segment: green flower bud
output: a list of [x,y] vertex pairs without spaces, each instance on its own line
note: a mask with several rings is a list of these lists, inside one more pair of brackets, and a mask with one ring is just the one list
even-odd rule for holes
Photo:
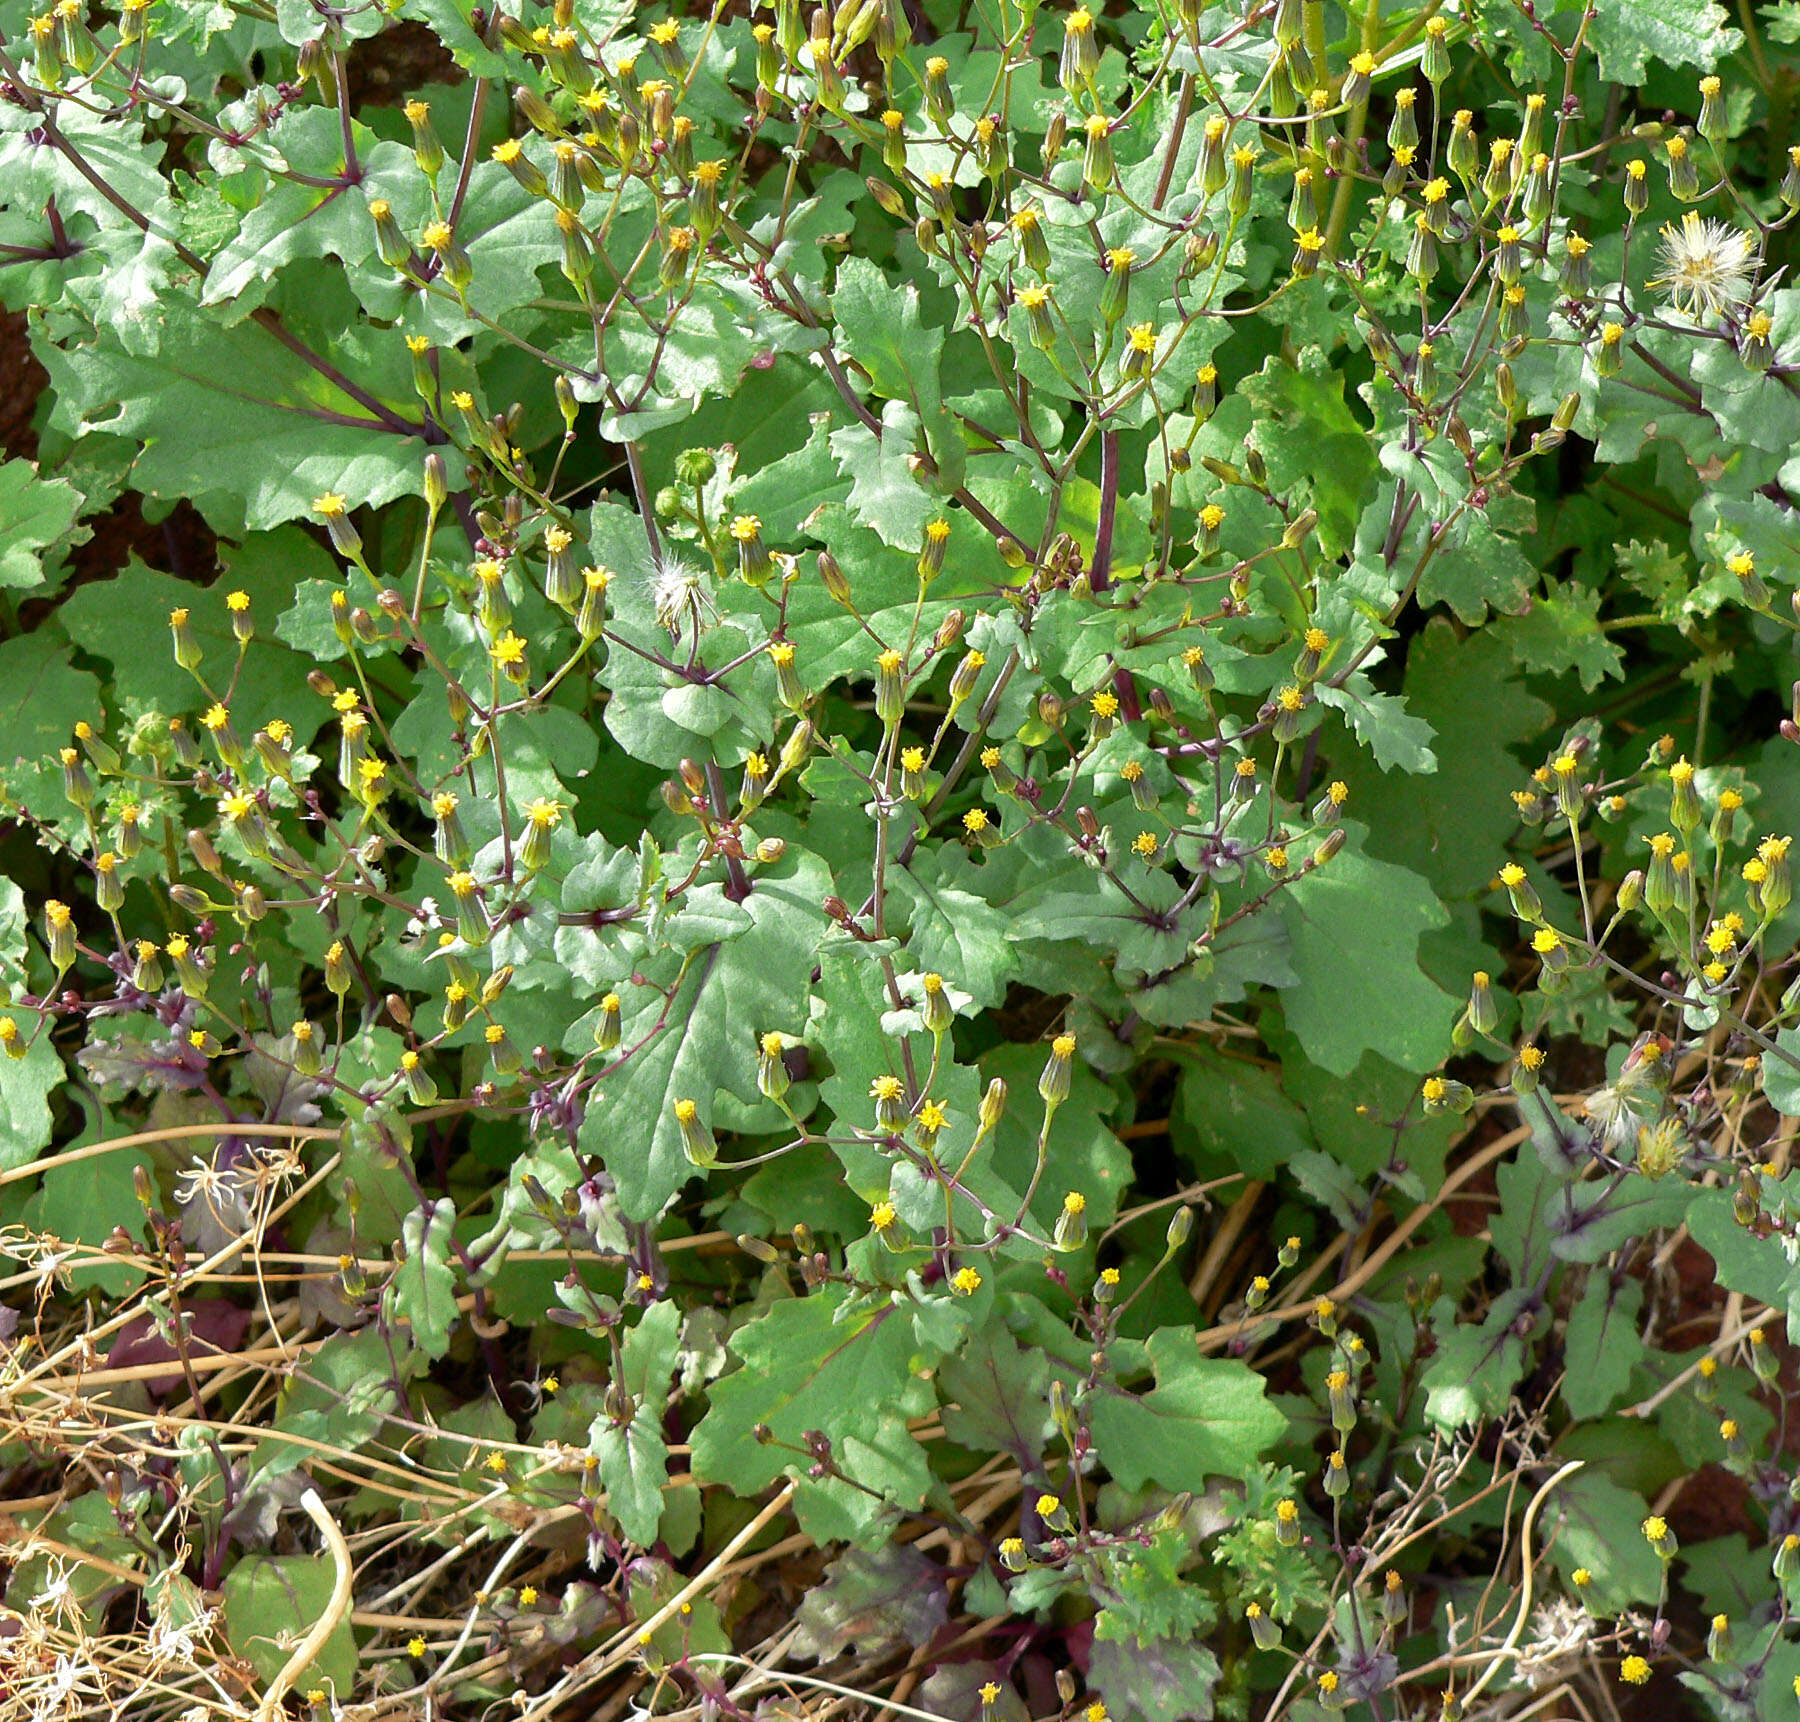
[[1436,88],[1450,75],[1451,63],[1446,42],[1448,20],[1441,16],[1434,16],[1427,19],[1425,27],[1425,38],[1420,67],[1423,76]]
[[1302,1534],[1298,1504],[1290,1499],[1284,1499],[1277,1504],[1275,1511],[1276,1542],[1283,1548],[1293,1548],[1299,1546],[1302,1540]]
[[941,56],[933,56],[926,61],[925,107],[928,115],[941,133],[947,128],[954,111],[954,99],[949,80],[949,62]]
[[1641,159],[1633,159],[1625,164],[1623,187],[1623,200],[1628,216],[1633,219],[1643,214],[1648,208],[1649,198],[1646,163]]
[[292,1062],[296,1071],[303,1076],[316,1076],[322,1067],[321,1051],[314,1025],[309,1021],[302,1019],[293,1024],[288,1035],[293,1044]]
[[884,728],[892,729],[898,724],[904,710],[904,655],[896,649],[888,648],[878,655],[876,664],[875,711]]
[[922,999],[922,1018],[927,1031],[936,1036],[941,1036],[948,1031],[954,1020],[954,1012],[947,994],[943,977],[935,973],[926,973],[921,977]]
[[606,617],[606,592],[612,578],[611,570],[589,566],[582,569],[582,592],[576,615],[576,631],[584,643],[590,643],[604,632]]
[[1450,134],[1446,148],[1446,161],[1452,171],[1467,184],[1472,183],[1479,165],[1479,148],[1472,126],[1473,115],[1470,110],[1460,109],[1453,114]]
[[479,948],[489,940],[491,930],[474,876],[465,870],[458,870],[450,875],[447,883],[455,901],[457,933],[464,943],[472,948]]
[[1099,53],[1092,14],[1083,6],[1078,8],[1066,19],[1058,66],[1058,82],[1065,92],[1073,96],[1091,87],[1099,65]]
[[433,1105],[440,1095],[437,1087],[417,1052],[409,1049],[401,1055],[400,1071],[410,1102],[416,1106],[423,1107]]
[[1678,132],[1669,137],[1666,146],[1670,193],[1679,201],[1692,203],[1700,194],[1699,173],[1686,137]]
[[1484,971],[1476,971],[1472,978],[1467,1014],[1471,1026],[1480,1034],[1491,1034],[1497,1025],[1498,1012],[1489,974]]
[[1241,222],[1248,214],[1251,202],[1257,153],[1254,147],[1246,144],[1235,146],[1230,155],[1226,200],[1227,210],[1232,220]]
[[1075,1037],[1066,1033],[1054,1038],[1048,1059],[1039,1078],[1038,1091],[1047,1108],[1054,1109],[1067,1099],[1071,1088],[1073,1055],[1076,1049]]
[[405,103],[404,113],[412,128],[415,160],[421,172],[434,182],[445,161],[445,151],[430,117],[430,103],[415,99]]
[[1065,1197],[1057,1215],[1053,1233],[1053,1241],[1057,1250],[1068,1251],[1080,1248],[1087,1240],[1086,1198],[1081,1192],[1071,1191]]
[[1083,125],[1086,143],[1083,165],[1083,177],[1086,185],[1102,193],[1111,187],[1118,175],[1111,140],[1111,122],[1105,114],[1094,114]]
[[593,1038],[597,1050],[603,1053],[612,1051],[619,1045],[621,1036],[621,1000],[616,992],[608,991],[600,1000],[593,1030]]
[[1281,1644],[1281,1630],[1259,1603],[1253,1602],[1246,1607],[1245,1617],[1255,1647],[1260,1651],[1267,1652],[1275,1649]]
[[758,1044],[757,1085],[759,1093],[771,1101],[780,1101],[789,1089],[790,1079],[784,1056],[784,1039],[779,1033],[770,1032],[760,1036]]

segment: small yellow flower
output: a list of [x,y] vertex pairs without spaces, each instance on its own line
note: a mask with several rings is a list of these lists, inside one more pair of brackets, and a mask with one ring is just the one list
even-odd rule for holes
[[421,1636],[413,1636],[407,1643],[407,1654],[415,1659],[422,1659],[426,1653],[426,1641]]
[[509,630],[493,643],[489,651],[493,661],[502,668],[515,667],[524,661],[526,650],[526,641],[515,633]]
[[519,1599],[521,1606],[529,1608],[535,1605],[538,1599],[538,1592],[534,1586],[526,1585],[520,1590]]
[[1625,1683],[1633,1685],[1644,1685],[1650,1680],[1652,1672],[1650,1663],[1640,1655],[1632,1655],[1625,1658],[1620,1667],[1620,1677]]
[[959,1295],[968,1296],[973,1295],[982,1284],[982,1275],[972,1267],[965,1266],[957,1271],[952,1277],[951,1283],[954,1291]]

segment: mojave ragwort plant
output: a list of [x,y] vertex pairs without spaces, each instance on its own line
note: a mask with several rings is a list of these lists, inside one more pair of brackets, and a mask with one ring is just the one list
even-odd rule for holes
[[[1708,0],[1570,7],[905,5],[393,4],[0,2],[0,281],[50,378],[34,458],[0,465],[0,741],[10,880],[0,891],[0,1238],[36,1301],[4,1338],[5,1463],[17,1484],[0,1715],[730,1715],[861,1700],[961,1720],[1538,1714],[1670,1678],[1727,1721],[1792,1713],[1800,1541],[1771,1318],[1793,1298],[1787,1156],[1800,1090],[1785,833],[1800,824],[1800,772],[1776,722],[1793,675],[1797,307],[1778,277],[1800,191],[1791,7],[1735,30]],[[218,568],[78,570],[84,527],[124,492],[205,518]],[[1747,1484],[1743,1524],[1684,1549],[1669,1519],[1682,1478],[1722,1462]],[[1698,1322],[1670,1280],[1686,1228],[1734,1299]],[[1642,728],[1684,733],[1613,777],[1598,762]]]

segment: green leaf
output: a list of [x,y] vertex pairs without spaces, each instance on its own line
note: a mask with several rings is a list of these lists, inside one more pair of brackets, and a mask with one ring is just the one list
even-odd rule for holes
[[1367,434],[1344,401],[1344,373],[1332,368],[1318,348],[1308,348],[1295,366],[1273,356],[1264,361],[1261,372],[1240,382],[1237,393],[1248,401],[1254,413],[1251,441],[1265,459],[1272,490],[1308,498],[1319,515],[1318,536],[1326,555],[1337,556],[1351,545],[1365,500],[1364,492],[1379,468]]
[[[397,1372],[388,1336],[373,1324],[361,1331],[331,1334],[309,1359],[306,1374],[289,1379],[280,1390],[273,1422],[274,1429],[347,1454],[370,1440],[401,1404],[398,1392],[424,1364],[423,1354],[401,1348]],[[310,1447],[271,1436],[261,1441],[255,1450],[253,1470],[272,1479],[308,1461]]]
[[1202,1045],[1184,1054],[1171,1119],[1172,1141],[1185,1154],[1192,1147],[1253,1178],[1266,1178],[1316,1145],[1305,1115],[1286,1094],[1278,1077],[1250,1059],[1229,1058]]
[[[68,1242],[91,1246],[81,1263],[71,1263],[63,1270],[68,1286],[78,1294],[94,1287],[109,1298],[117,1298],[143,1284],[149,1270],[137,1263],[100,1250],[118,1227],[128,1231],[142,1223],[142,1206],[134,1187],[138,1168],[153,1171],[148,1149],[109,1152],[88,1160],[53,1164],[42,1174],[26,1211],[28,1225]],[[84,1147],[122,1133],[104,1107],[94,1100],[88,1103],[91,1123],[69,1147]]]
[[873,262],[853,255],[840,264],[830,304],[841,339],[877,394],[911,404],[922,423],[935,418],[942,402],[939,371],[945,332],[921,324],[919,292],[912,286],[894,287]]
[[607,1492],[607,1506],[628,1540],[643,1548],[655,1542],[661,1519],[669,1456],[663,1429],[670,1383],[680,1347],[680,1310],[671,1299],[655,1303],[625,1335],[619,1383],[635,1402],[632,1419],[622,1427],[604,1413],[593,1418],[589,1434],[590,1450],[598,1459],[600,1479]]
[[847,505],[851,513],[892,549],[917,552],[925,526],[939,512],[939,505],[914,477],[907,460],[916,451],[919,423],[916,412],[903,401],[887,401],[883,407],[881,436],[859,423],[833,431],[828,441],[841,475],[851,482]]
[[1265,1399],[1264,1379],[1238,1361],[1201,1357],[1195,1350],[1191,1329],[1159,1328],[1146,1343],[1157,1385],[1141,1395],[1104,1383],[1090,1399],[1090,1423],[1098,1455],[1115,1480],[1129,1490],[1151,1483],[1173,1491],[1203,1492],[1212,1477],[1240,1477],[1285,1431],[1287,1418]]
[[1417,947],[1421,933],[1448,923],[1449,915],[1423,879],[1408,870],[1373,859],[1352,844],[1280,896],[1297,984],[1281,994],[1287,1023],[1312,1059],[1339,1076],[1350,1074],[1365,1052],[1374,1052],[1405,1069],[1421,1072],[1433,1069],[1450,1049],[1449,1035],[1460,1003],[1431,981],[1418,966]]
[[1489,608],[1510,615],[1522,614],[1530,602],[1537,570],[1515,542],[1500,535],[1482,515],[1471,514],[1455,540],[1430,560],[1420,580],[1417,597],[1421,606],[1446,602],[1461,622],[1473,626],[1485,621]]
[[[1769,1057],[1763,1063],[1763,1093],[1771,1105],[1785,1117],[1800,1116],[1800,1066],[1789,1062],[1789,1058]],[[1779,1031],[1775,1038],[1777,1047],[1794,1059],[1800,1060],[1800,1029],[1789,1027]]]
[[945,1570],[909,1544],[890,1543],[876,1551],[849,1550],[831,1563],[822,1582],[806,1590],[798,1612],[793,1643],[796,1653],[824,1663],[850,1649],[869,1656],[903,1644],[922,1651],[948,1619],[948,1589]]
[[947,1360],[938,1374],[939,1389],[945,1402],[941,1418],[948,1438],[976,1451],[1011,1455],[1027,1477],[1037,1472],[1053,1427],[1049,1406],[1050,1363],[1041,1351],[1023,1349],[1004,1328],[992,1325],[977,1332],[961,1350]]
[[[886,1303],[851,1313],[849,1289],[832,1285],[806,1297],[780,1301],[734,1334],[730,1346],[742,1365],[711,1388],[709,1411],[693,1431],[691,1462],[695,1476],[727,1486],[740,1496],[751,1496],[800,1463],[792,1449],[802,1449],[805,1431],[819,1430],[832,1440],[839,1464],[850,1478],[878,1488],[888,1465],[898,1463],[902,1474],[912,1474],[907,1454],[919,1452],[904,1420],[929,1410],[935,1396],[915,1370],[916,1337],[902,1310]],[[753,1431],[760,1422],[775,1432],[776,1444],[759,1444]],[[919,1456],[917,1473],[922,1489],[928,1475]]]
[[1422,1379],[1427,1392],[1427,1421],[1445,1433],[1476,1425],[1504,1408],[1524,1370],[1525,1347],[1514,1327],[1526,1295],[1514,1289],[1498,1298],[1481,1324],[1460,1325],[1439,1337],[1438,1348]]
[[1108,1642],[1148,1647],[1160,1640],[1189,1640],[1216,1620],[1216,1606],[1206,1590],[1184,1579],[1181,1572],[1190,1555],[1190,1534],[1180,1526],[1125,1540],[1097,1552],[1094,1592],[1108,1600],[1095,1622],[1095,1643]]
[[[39,1032],[22,1058],[0,1056],[0,1171],[27,1165],[52,1138],[54,1121],[48,1098],[66,1081],[65,1069],[48,1032]],[[22,1034],[30,1034],[30,1020],[20,1021],[14,1014]]]
[[907,926],[906,944],[921,971],[941,972],[951,984],[969,994],[977,1007],[986,1009],[1000,1004],[1018,957],[1007,941],[1009,917],[979,896],[951,881],[965,877],[975,883],[972,869],[958,850],[925,848],[917,852],[906,867],[889,870],[889,921]]
[[662,1511],[663,1491],[667,1481],[668,1448],[661,1428],[661,1411],[639,1404],[629,1422],[622,1427],[603,1415],[595,1420],[590,1436],[590,1450],[598,1461],[599,1478],[607,1492],[607,1507],[626,1539],[641,1548],[654,1543]]
[[444,1356],[449,1349],[450,1331],[456,1320],[456,1277],[448,1259],[456,1207],[449,1198],[440,1198],[427,1210],[414,1209],[405,1216],[402,1229],[403,1256],[393,1282],[395,1310],[411,1324],[415,1344],[432,1360]]
[[1790,1261],[1780,1235],[1759,1236],[1736,1223],[1731,1192],[1723,1190],[1694,1191],[1686,1217],[1691,1237],[1713,1258],[1717,1282],[1723,1288],[1788,1311],[1789,1321],[1800,1317],[1800,1267]]
[[43,581],[42,551],[55,544],[67,532],[83,505],[80,493],[62,480],[40,478],[31,462],[19,458],[0,464],[0,588],[29,589]]
[[696,1171],[687,1159],[672,1108],[681,1099],[693,1099],[709,1125],[717,1091],[724,1087],[747,1102],[757,1101],[755,1036],[772,1031],[798,1033],[805,1025],[804,1009],[816,947],[825,925],[818,905],[830,889],[829,877],[815,857],[801,854],[778,872],[761,872],[741,905],[746,925],[729,941],[696,949],[671,976],[672,996],[666,999],[653,988],[626,988],[624,1046],[637,1048],[602,1086],[583,1123],[579,1141],[586,1152],[604,1154],[626,1214],[635,1219],[653,1218]]
[[1600,74],[1606,81],[1633,87],[1642,83],[1649,67],[1695,66],[1709,71],[1743,42],[1742,33],[1728,26],[1726,8],[1712,0],[1617,0],[1592,21],[1590,40],[1598,55]]
[[[328,1554],[276,1556],[252,1552],[241,1558],[224,1578],[224,1610],[227,1635],[235,1653],[249,1661],[265,1686],[285,1665],[294,1645],[304,1638],[325,1613],[334,1587],[334,1566]],[[349,1614],[345,1612],[314,1660],[300,1673],[295,1684],[302,1691],[317,1685],[346,1698],[356,1691],[357,1649]]]
[[1582,1296],[1570,1315],[1564,1342],[1563,1397],[1571,1415],[1584,1420],[1601,1416],[1622,1396],[1645,1350],[1637,1325],[1643,1299],[1642,1286],[1628,1279],[1615,1289],[1607,1273],[1592,1273]]
[[1222,1673],[1219,1662],[1213,1651],[1194,1641],[1166,1638],[1136,1644],[1097,1635],[1091,1654],[1089,1681],[1107,1703],[1108,1715],[1148,1722],[1207,1722],[1215,1715],[1214,1694]]
[[161,351],[154,359],[124,351],[102,328],[89,346],[40,348],[54,387],[53,426],[75,437],[94,430],[134,439],[142,446],[132,469],[132,484],[150,497],[190,498],[221,527],[261,529],[310,515],[314,498],[330,490],[345,495],[353,505],[379,505],[420,490],[423,445],[398,336],[383,342],[383,353],[343,351],[336,355],[393,418],[388,423],[252,320],[224,329],[179,294],[170,293],[160,303]]
[[1436,731],[1437,773],[1423,783],[1371,770],[1363,759],[1351,759],[1339,772],[1351,789],[1349,807],[1367,830],[1367,851],[1425,877],[1447,901],[1486,891],[1518,819],[1510,794],[1525,771],[1512,749],[1538,736],[1552,716],[1551,708],[1527,692],[1506,650],[1490,631],[1462,640],[1447,619],[1434,618],[1410,644],[1405,683],[1410,713]]
[[[254,288],[256,300],[266,296],[266,284],[285,264],[300,258],[335,257],[355,271],[375,257],[375,226],[366,206],[376,198],[388,199],[402,228],[415,232],[431,214],[428,189],[418,172],[412,151],[396,142],[378,140],[361,124],[352,128],[363,178],[354,186],[343,179],[344,155],[339,115],[331,108],[304,105],[286,114],[273,134],[290,172],[313,180],[338,181],[321,185],[294,178],[270,178],[267,195],[244,219],[235,237],[213,258],[200,300],[208,306],[225,303]],[[377,264],[379,281],[391,283],[394,272]]]
[[1361,741],[1370,748],[1382,772],[1398,768],[1410,774],[1428,774],[1438,770],[1439,760],[1431,745],[1435,733],[1430,723],[1408,710],[1406,698],[1376,692],[1366,675],[1358,671],[1339,686],[1325,684],[1315,690],[1321,704],[1341,710]]
[[1642,1535],[1641,1525],[1649,1510],[1643,1500],[1591,1466],[1559,1483],[1540,1514],[1540,1529],[1547,1556],[1567,1583],[1569,1573],[1582,1566],[1592,1575],[1583,1599],[1597,1615],[1613,1615],[1633,1604],[1655,1604],[1660,1598],[1664,1581],[1661,1561]]
[[[45,625],[27,634],[0,642],[0,774],[23,797],[29,774],[19,772],[18,767],[39,768],[54,751],[67,744],[76,722],[86,719],[98,727],[103,717],[98,679],[89,672],[73,668],[69,638],[56,625]],[[60,799],[60,771],[56,775],[56,793]]]
[[1592,692],[1604,679],[1621,675],[1624,663],[1623,649],[1602,631],[1598,618],[1601,596],[1598,590],[1575,583],[1546,580],[1546,594],[1533,600],[1528,613],[1504,620],[1498,630],[1520,664],[1534,674],[1578,673],[1584,691]]

